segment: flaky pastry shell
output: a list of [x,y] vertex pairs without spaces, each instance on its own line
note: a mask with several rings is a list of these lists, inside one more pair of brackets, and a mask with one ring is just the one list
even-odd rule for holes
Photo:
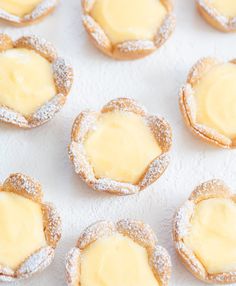
[[[208,72],[211,68],[222,63],[218,60],[214,58],[207,57],[199,60],[193,67],[188,75],[187,82],[181,89],[179,95],[179,104],[181,112],[183,115],[184,120],[186,124],[193,133],[202,139],[218,147],[225,148],[235,148],[236,140],[229,138],[213,129],[209,127],[202,124],[197,123],[196,118],[196,101],[194,95],[194,90],[193,85],[200,81],[204,74]],[[232,60],[231,63],[236,64],[236,60]]]
[[0,34],[0,52],[6,51],[6,50],[14,48],[24,48],[28,49],[33,50],[39,54],[51,63],[53,72],[54,80],[55,85],[57,92],[50,100],[40,107],[34,113],[29,116],[24,116],[20,113],[0,104],[0,122],[9,123],[22,128],[31,128],[39,126],[45,123],[51,119],[63,106],[69,93],[73,80],[73,71],[71,66],[67,64],[63,58],[58,57],[56,51],[52,45],[48,42],[35,36],[24,36],[15,41],[12,40],[8,35],[4,34]]
[[[164,119],[154,115],[147,114],[143,107],[137,104],[134,100],[127,98],[119,98],[109,102],[109,103],[104,106],[100,112],[94,112],[89,110],[81,112],[76,119],[72,127],[71,140],[69,147],[69,156],[74,165],[75,171],[90,187],[97,191],[106,192],[118,195],[128,195],[137,193],[156,181],[163,173],[169,164],[169,158],[168,154],[172,143],[172,133],[171,128],[167,122]],[[96,178],[92,167],[87,158],[83,144],[87,134],[93,127],[99,114],[102,113],[112,112],[113,111],[117,111],[132,112],[143,117],[149,126],[162,150],[162,154],[152,161],[140,181],[136,185],[129,183],[120,182],[107,178],[102,178],[98,179]]]
[[174,218],[173,229],[173,238],[176,250],[182,261],[188,270],[197,278],[203,281],[208,283],[225,284],[236,283],[236,269],[232,272],[228,272],[213,274],[209,274],[201,262],[191,249],[184,243],[184,237],[187,235],[190,224],[190,220],[194,212],[195,207],[200,201],[205,200],[212,198],[225,198],[233,200],[235,203],[235,196],[225,184],[223,181],[214,179],[203,183],[196,188],[191,194],[188,200],[184,204],[177,212]]
[[26,15],[22,17],[17,16],[10,13],[0,8],[0,20],[11,24],[17,26],[24,26],[39,22],[40,21],[45,17],[54,11],[59,2],[59,0],[42,0],[34,9],[33,11]]
[[43,247],[34,253],[33,253],[15,270],[5,266],[0,266],[0,281],[9,282],[21,279],[25,279],[38,272],[43,270],[50,265],[54,257],[55,249],[57,244],[61,237],[61,220],[54,206],[50,203],[43,202],[43,194],[42,189],[40,184],[31,178],[25,175],[19,173],[15,173],[10,175],[0,187],[0,191],[9,192],[14,193],[31,200],[41,205],[43,215],[44,225],[44,230],[47,246]]
[[236,17],[230,18],[223,15],[219,11],[214,8],[210,2],[210,0],[196,0],[196,4],[199,12],[204,19],[212,26],[217,29],[223,32],[232,32],[236,31]]
[[174,30],[175,26],[175,17],[173,14],[173,8],[171,0],[161,0],[162,4],[164,5],[167,10],[167,14],[162,24],[158,29],[154,36],[153,40],[135,40],[120,42],[122,43],[113,44],[100,25],[91,17],[90,13],[96,0],[82,0],[83,16],[82,20],[84,26],[94,45],[105,54],[113,58],[123,60],[128,60],[141,58],[146,56],[152,53],[165,43],[166,41],[171,35]]
[[165,248],[159,245],[158,246],[157,238],[150,226],[139,221],[126,219],[114,223],[109,221],[100,221],[90,226],[81,234],[75,247],[71,249],[67,255],[66,260],[66,281],[68,286],[75,286],[80,285],[80,275],[79,271],[80,259],[83,250],[98,239],[116,234],[120,234],[128,237],[138,244],[145,248],[146,248],[148,254],[149,262],[156,279],[160,284],[160,286],[166,286],[168,285],[171,273],[171,260],[169,255]]

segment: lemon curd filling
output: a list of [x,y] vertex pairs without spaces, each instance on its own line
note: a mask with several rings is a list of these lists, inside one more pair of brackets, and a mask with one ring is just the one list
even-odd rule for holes
[[137,183],[145,172],[150,163],[161,154],[161,150],[154,136],[146,123],[144,118],[133,113],[120,111],[116,111],[114,112],[103,113],[99,116],[94,128],[88,133],[84,143],[85,150],[90,163],[94,170],[95,176],[98,178],[109,178],[120,182]]
[[236,271],[236,205],[232,200],[228,199],[213,198],[213,199],[204,200],[197,204],[192,218],[189,233],[184,240],[186,245],[192,249],[195,254],[202,263],[208,272],[208,273],[213,274],[224,272]]
[[202,77],[199,81],[194,87],[194,93],[197,103],[197,122],[204,125],[214,129],[218,132],[232,139],[236,136],[236,69],[236,65],[229,63],[221,64],[214,67]]
[[80,285],[83,286],[137,286],[160,286],[153,273],[148,261],[148,255],[146,249],[127,237],[118,234],[108,237],[99,239],[88,246],[82,253],[80,271]]
[[40,205],[28,199],[16,194],[2,191],[0,194],[0,265],[16,269],[25,259],[45,245],[46,243],[44,232],[43,219],[42,211]]
[[43,0],[0,0],[0,9],[2,9],[7,12],[16,16],[22,17],[28,14],[34,10],[34,8]]
[[53,97],[56,93],[56,88],[54,82],[51,64],[44,58],[33,50],[17,48],[18,49],[11,49],[0,53],[0,105],[2,105],[12,109],[26,116],[31,114],[37,110],[41,106]]
[[217,10],[223,15],[227,17],[231,18],[236,16],[236,1],[234,0],[210,0],[209,3]]
[[93,8],[91,12],[91,16],[98,22],[112,42],[114,44],[125,41],[132,40],[143,40],[152,39],[161,25],[167,13],[166,9],[160,0],[121,0],[117,1],[111,0],[96,0]]

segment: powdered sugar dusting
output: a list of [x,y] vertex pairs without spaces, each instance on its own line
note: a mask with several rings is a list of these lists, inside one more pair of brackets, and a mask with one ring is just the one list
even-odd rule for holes
[[111,44],[110,41],[103,30],[99,25],[99,24],[95,22],[95,21],[91,16],[87,15],[83,15],[82,19],[85,27],[88,31],[89,33],[98,45],[102,47],[102,48],[109,49],[111,48]]
[[127,183],[118,182],[111,179],[106,178],[102,178],[100,179],[96,179],[92,184],[94,190],[104,192],[108,192],[116,194],[129,195],[134,194],[140,191],[140,188],[137,186]]
[[62,231],[61,223],[61,219],[55,207],[52,203],[44,203],[42,208],[45,222],[45,230],[46,234],[47,242],[50,246],[55,247],[59,240],[60,240]]
[[115,233],[116,229],[116,227],[114,223],[109,221],[100,221],[88,227],[81,235],[78,240],[77,246],[79,249],[83,249],[87,247],[90,244],[98,239],[98,238],[105,237],[109,236]]
[[166,286],[168,285],[171,273],[171,259],[166,249],[161,246],[157,245],[155,245],[152,255],[150,258],[150,262],[153,267],[155,270],[160,281],[162,286]]
[[3,266],[0,265],[0,281],[5,282],[11,282],[16,280],[16,278],[14,276],[15,273],[14,272],[11,268]]
[[45,39],[44,38],[40,38],[34,35],[30,35],[32,36],[27,36],[19,38],[16,42],[15,40],[14,46],[17,48],[20,47],[24,47],[30,49],[32,49],[40,54],[51,62],[57,58],[57,54],[55,49],[53,45]]
[[174,232],[176,232],[177,233],[173,234],[178,236],[178,239],[183,239],[189,233],[190,225],[190,220],[193,214],[195,205],[193,201],[188,200],[179,210],[176,214],[174,221]]
[[182,241],[180,241],[176,243],[175,246],[180,255],[185,258],[185,261],[189,269],[197,275],[203,278],[203,279],[207,279],[207,274],[204,267],[196,257],[192,251],[188,248],[186,246]]
[[132,52],[152,50],[155,49],[155,46],[153,41],[145,40],[139,40],[135,41],[128,41],[121,43],[116,46],[120,51],[125,53]]
[[57,58],[52,64],[53,74],[55,82],[56,85],[59,93],[64,93],[62,94],[67,95],[69,92],[72,85],[73,80],[73,76],[72,67],[68,64],[66,62],[63,58]]
[[28,127],[28,122],[25,117],[18,113],[14,111],[9,109],[9,108],[2,106],[0,106],[0,121],[2,121],[6,123],[11,123],[19,126],[24,128]]
[[168,166],[170,162],[170,158],[169,158],[168,154],[164,153],[157,158],[150,164],[148,169],[142,180],[139,185],[142,188],[144,188],[149,185],[156,181],[164,172]]
[[80,252],[79,248],[75,247],[71,249],[67,255],[66,258],[65,263],[66,261],[66,281],[68,286],[75,286],[79,285],[79,262]]
[[4,183],[3,188],[6,188],[10,190],[8,191],[14,191],[18,193],[23,195],[25,194],[33,199],[35,199],[41,201],[42,196],[40,184],[29,177],[25,175],[18,173],[10,175],[10,176]]
[[173,14],[168,14],[170,15],[167,15],[163,22],[163,23],[160,28],[159,28],[156,36],[155,37],[154,42],[157,48],[158,47],[159,47],[165,43],[166,41],[170,36],[174,30],[176,21],[175,20],[175,16],[171,15]]
[[32,122],[31,126],[35,127],[44,123],[48,121],[60,110],[64,103],[65,99],[64,95],[63,94],[59,94],[55,96],[49,101],[41,107],[33,114],[32,119],[31,117]]
[[[211,5],[211,1],[203,0],[197,0],[198,5],[211,17],[220,24],[223,28],[228,29],[232,29],[231,22],[232,20],[228,18],[223,15]],[[236,19],[233,19],[233,23],[234,21]]]
[[20,267],[17,271],[17,275],[18,275],[23,278],[27,278],[30,275],[39,271],[41,271],[47,267],[49,266],[49,265],[52,261],[54,257],[54,249],[51,247],[47,246],[47,247],[42,248],[29,257]]
[[58,1],[59,0],[43,0],[31,13],[24,16],[24,21],[30,21],[35,20],[41,17],[47,13],[48,13],[48,11],[52,9],[57,5]]
[[124,219],[118,222],[117,223],[117,231],[124,235],[129,237],[133,240],[141,245],[146,248],[149,248],[154,247],[157,241],[156,235],[155,234],[149,225],[142,223],[144,222],[128,219]]
[[38,4],[32,12],[22,17],[17,16],[9,13],[8,12],[3,10],[4,9],[0,9],[0,18],[7,21],[18,24],[27,24],[36,20],[42,17],[48,13],[57,5],[58,1],[59,0],[42,0],[42,2]]

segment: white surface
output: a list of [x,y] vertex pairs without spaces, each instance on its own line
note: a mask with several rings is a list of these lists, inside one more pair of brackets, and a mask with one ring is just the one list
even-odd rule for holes
[[[13,128],[3,124],[0,125],[0,180],[3,181],[11,172],[22,172],[34,177],[42,183],[46,200],[53,201],[61,212],[63,223],[63,235],[54,262],[48,269],[28,280],[10,285],[59,286],[65,285],[64,274],[64,258],[66,253],[75,243],[77,238],[82,230],[91,223],[101,219],[108,219],[115,220],[126,217],[140,219],[151,225],[157,234],[160,243],[168,249],[171,255],[173,264],[173,273],[170,285],[181,286],[190,286],[204,285],[191,276],[178,260],[174,252],[171,236],[171,230],[172,218],[175,211],[186,199],[195,186],[201,182],[213,178],[220,178],[225,180],[232,188],[236,189],[235,171],[236,163],[236,151],[219,150],[204,143],[193,137],[184,125],[178,107],[178,90],[185,80],[188,71],[198,58],[209,55],[230,59],[235,57],[235,34],[223,34],[211,28],[200,18],[195,9],[193,0],[176,0],[177,28],[171,39],[157,52],[145,59],[131,62],[118,62],[105,57],[91,45],[81,24],[79,0],[64,0],[53,15],[39,24],[31,27],[21,29],[8,27],[1,24],[1,30],[7,32],[16,37],[23,34],[34,33],[47,39],[54,43],[62,55],[70,59],[74,66],[75,78],[73,88],[64,109],[50,122],[46,125],[33,130],[25,131]],[[174,138],[171,164],[161,179],[147,190],[137,195],[126,197],[117,197],[94,192],[85,185],[74,172],[72,165],[67,156],[67,148],[70,138],[71,127],[74,119],[79,112],[87,108],[98,109],[109,100],[121,96],[134,98],[147,107],[150,112],[162,115],[172,124]]]

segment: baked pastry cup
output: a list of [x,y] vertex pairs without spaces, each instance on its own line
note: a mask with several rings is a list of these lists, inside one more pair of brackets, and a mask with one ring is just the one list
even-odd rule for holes
[[194,134],[208,142],[218,147],[227,148],[235,148],[236,129],[234,123],[236,114],[233,107],[236,102],[235,89],[236,91],[236,61],[234,60],[227,63],[224,63],[214,58],[201,58],[193,67],[190,72],[187,79],[187,83],[181,88],[179,102],[181,111],[183,115],[185,123]]
[[52,204],[43,202],[43,193],[40,184],[29,177],[20,173],[16,173],[9,176],[0,188],[0,230],[0,281],[9,282],[29,277],[35,273],[43,270],[50,265],[54,257],[55,249],[61,236],[61,220],[55,208]]
[[87,111],[81,112],[74,122],[71,135],[71,142],[69,146],[69,156],[73,163],[76,173],[92,188],[97,191],[103,192],[107,192],[118,195],[128,195],[137,193],[156,181],[162,175],[169,163],[169,158],[168,154],[172,143],[172,133],[169,124],[162,118],[153,115],[149,115],[145,110],[132,99],[124,98],[118,98],[105,105],[100,112]]
[[217,29],[223,32],[232,32],[236,31],[236,6],[235,1],[231,0],[223,0],[225,1],[217,0],[196,0],[197,6],[198,9],[203,18],[212,26]]
[[54,11],[59,1],[60,0],[32,0],[27,2],[29,3],[21,3],[21,1],[15,1],[14,3],[10,3],[10,1],[4,0],[0,2],[0,20],[11,24],[17,26],[24,26],[39,22],[40,21]]
[[152,53],[165,43],[172,33],[175,27],[175,18],[173,15],[173,8],[170,0],[144,1],[138,3],[132,0],[126,1],[114,1],[108,4],[100,0],[82,0],[83,14],[83,24],[94,45],[105,54],[115,59],[126,60],[136,59],[144,57]]
[[73,72],[71,66],[66,63],[65,60],[58,56],[53,46],[48,42],[35,36],[25,36],[13,41],[8,35],[0,34],[0,57],[1,67],[0,72],[2,80],[0,86],[0,121],[18,126],[24,128],[31,128],[39,126],[50,120],[63,106],[69,93],[73,79]]
[[225,284],[236,282],[236,254],[235,250],[236,234],[236,224],[235,220],[236,210],[236,203],[235,196],[223,182],[219,180],[212,180],[204,183],[197,187],[192,193],[189,198],[181,208],[177,212],[174,219],[173,232],[173,237],[176,250],[184,264],[190,272],[199,279],[208,283]]
[[[166,250],[158,244],[156,236],[150,227],[142,222],[134,220],[122,220],[116,223],[108,221],[100,221],[87,228],[80,236],[76,246],[70,250],[66,258],[66,280],[68,286],[89,285],[101,285],[97,279],[101,277],[101,281],[106,281],[107,285],[153,285],[166,286],[169,282],[171,271],[171,262],[170,257]],[[87,281],[94,282],[91,284],[83,284]]]

